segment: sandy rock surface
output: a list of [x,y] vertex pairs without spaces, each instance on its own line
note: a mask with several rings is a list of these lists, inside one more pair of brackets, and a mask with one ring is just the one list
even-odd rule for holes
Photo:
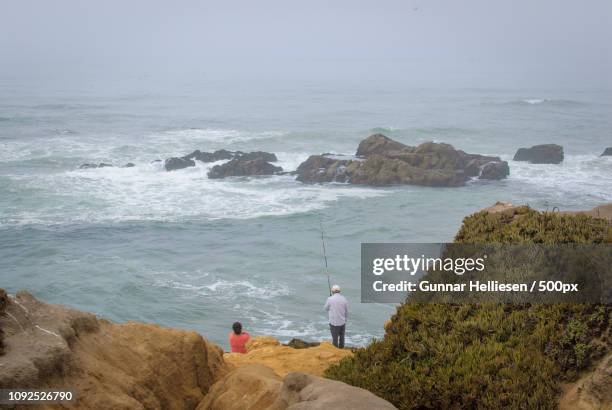
[[283,377],[289,373],[294,372],[301,372],[319,376],[332,364],[336,363],[346,357],[354,355],[350,350],[335,348],[331,343],[323,342],[318,346],[305,349],[295,349],[291,347],[282,345],[275,339],[268,337],[256,337],[247,344],[247,354],[226,353],[224,356],[226,362],[236,367],[239,367],[251,364],[262,364],[271,368],[280,376]]

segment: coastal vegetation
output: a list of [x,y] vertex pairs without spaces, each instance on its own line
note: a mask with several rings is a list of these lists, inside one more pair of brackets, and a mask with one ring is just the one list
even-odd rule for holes
[[[562,383],[576,380],[579,374],[612,350],[610,335],[610,305],[578,304],[449,304],[408,302],[401,305],[385,327],[385,336],[328,369],[325,376],[369,390],[401,409],[426,408],[557,408]],[[524,206],[497,212],[482,211],[466,218],[455,239],[456,243],[487,243],[598,244],[611,242],[611,228],[607,220],[584,215],[571,215],[536,211]]]

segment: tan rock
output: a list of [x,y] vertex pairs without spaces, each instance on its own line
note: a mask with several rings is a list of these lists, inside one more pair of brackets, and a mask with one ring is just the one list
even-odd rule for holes
[[601,360],[594,370],[585,374],[576,382],[567,386],[559,402],[559,408],[562,410],[579,410],[612,409],[612,354],[608,354],[605,358]]
[[322,343],[318,346],[305,349],[295,349],[287,346],[283,346],[275,339],[268,337],[257,337],[247,344],[247,354],[227,353],[224,356],[225,361],[233,366],[238,367],[254,364],[263,364],[273,369],[278,375],[282,377],[291,372],[301,372],[316,375],[322,375],[325,370],[332,364],[336,363],[346,357],[354,355],[350,350],[343,349],[339,349],[326,342]]
[[278,399],[282,385],[282,380],[273,370],[266,366],[259,364],[251,364],[239,368],[231,372],[221,380],[212,386],[204,400],[198,405],[197,410],[256,410],[271,409],[274,402]]
[[291,373],[284,378],[282,388],[278,399],[273,405],[271,409],[306,410],[348,409],[355,410],[369,410],[374,409],[379,410],[396,409],[392,404],[363,389],[348,385],[342,382],[326,379],[303,373]]
[[208,395],[199,405],[197,410],[284,410],[327,409],[375,410],[395,409],[391,404],[367,391],[347,384],[303,373],[290,373],[282,380],[272,369],[260,364],[251,364],[239,368],[231,372],[211,388]]
[[162,328],[158,326],[133,323],[118,325],[99,319],[94,315],[40,302],[27,293],[20,293],[15,297],[9,297],[5,315],[0,316],[0,326],[5,332],[6,353],[0,357],[0,388],[68,388],[76,390],[76,401],[71,408],[82,409],[112,409],[163,408],[172,409],[195,408],[216,380],[227,372],[221,349],[205,340],[198,333]]

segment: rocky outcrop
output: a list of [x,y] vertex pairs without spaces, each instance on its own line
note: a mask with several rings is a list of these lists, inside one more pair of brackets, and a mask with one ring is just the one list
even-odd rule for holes
[[608,221],[612,221],[612,202],[607,204],[601,205],[589,210],[577,211],[561,211],[560,214],[577,215],[585,215],[597,218],[607,219]]
[[515,154],[514,161],[524,161],[536,164],[558,164],[563,161],[564,157],[563,147],[556,144],[544,144],[542,145],[536,145],[529,148],[519,148]]
[[282,378],[279,376],[270,368],[260,364],[251,364],[237,369],[231,372],[221,380],[211,387],[208,394],[198,406],[196,410],[253,410],[274,409],[279,410],[288,408],[287,406],[281,407],[275,406],[275,403],[279,397],[282,385]]
[[[389,409],[396,409],[393,405],[365,390],[339,382],[299,372],[288,374],[283,380],[267,366],[252,364],[233,371],[211,388],[209,393],[196,410],[253,410],[257,409],[278,410],[305,410],[350,409],[354,410]],[[250,394],[243,394],[246,390]]]
[[245,160],[252,160],[262,158],[268,162],[277,162],[276,154],[262,151],[247,152],[239,151],[231,151],[222,149],[212,152],[203,152],[199,150],[196,150],[190,153],[181,158],[196,160],[203,162],[214,162],[224,160],[230,160],[236,158],[241,158]]
[[201,152],[200,150],[196,150],[191,153],[184,156],[183,158],[187,159],[196,160],[203,162],[214,162],[222,160],[231,160],[234,156],[234,152],[229,151],[224,149],[219,150],[212,152]]
[[507,161],[499,161],[497,162],[492,162],[485,164],[482,168],[480,172],[479,179],[500,180],[505,178],[509,175],[510,171]]
[[281,167],[275,166],[266,161],[265,157],[259,157],[248,154],[244,156],[235,158],[226,163],[219,165],[215,165],[208,173],[208,177],[212,179],[217,179],[235,176],[251,176],[272,175],[283,170]]
[[358,156],[366,157],[371,155],[378,154],[384,155],[389,152],[400,151],[411,148],[406,145],[391,139],[382,134],[373,134],[360,142],[356,154]]
[[311,155],[308,159],[300,164],[296,171],[298,181],[306,183],[339,182],[349,182],[349,174],[347,174],[347,166],[351,166],[351,173],[359,167],[358,160],[344,160],[333,158],[323,155]]
[[205,340],[197,333],[162,328],[157,326],[133,323],[118,325],[102,320],[91,314],[80,312],[60,306],[41,303],[27,293],[19,293],[14,297],[9,297],[4,315],[0,315],[0,326],[5,332],[6,353],[0,357],[0,388],[71,388],[77,391],[74,408],[91,409],[95,408],[118,409],[151,408],[195,408],[217,379],[223,377],[226,371],[221,349]]
[[[378,186],[401,184],[432,186],[463,186],[471,177],[481,177],[481,179],[503,179],[510,173],[506,163],[497,157],[470,154],[454,149],[451,145],[428,142],[415,147],[404,145],[381,134],[375,134],[360,142],[356,158],[347,159],[326,155],[312,155],[297,168],[297,180],[306,183],[337,182]],[[487,173],[480,172],[486,167]]]
[[226,362],[236,367],[240,367],[252,364],[262,364],[271,368],[280,376],[284,376],[291,372],[301,372],[320,376],[331,365],[338,362],[344,358],[354,355],[349,349],[339,349],[327,342],[323,342],[318,346],[311,347],[307,349],[297,349],[287,346],[281,345],[279,341],[270,337],[256,337],[247,344],[247,354],[241,354],[227,353],[223,356]]
[[291,373],[285,377],[279,397],[275,404],[277,408],[285,408],[295,410],[301,409],[316,410],[338,409],[367,410],[375,409],[380,410],[386,410],[397,409],[392,404],[363,389],[340,382],[302,373]]
[[604,152],[600,155],[603,156],[612,156],[612,147],[609,147],[604,150]]
[[[10,297],[0,288],[0,330],[4,331],[6,351],[0,358],[0,389],[71,389],[75,391],[75,400],[68,407],[78,409],[241,409],[316,409],[325,407],[346,408],[346,402],[353,408],[392,408],[388,403],[365,391],[345,384],[317,377],[331,364],[351,355],[351,351],[338,349],[327,343],[301,350],[281,345],[277,340],[265,337],[256,338],[249,343],[247,355],[227,354],[228,362],[224,361],[222,350],[196,333],[137,323],[114,324],[90,314],[60,306],[42,303],[24,291]],[[40,405],[41,409],[56,408],[52,405]]]
[[[6,292],[2,289],[0,289],[0,318],[4,316],[5,315],[5,311],[8,304],[8,296]],[[0,356],[4,354],[4,350],[5,346],[4,341],[4,337],[5,337],[3,328],[0,325]]]
[[562,410],[582,410],[607,409],[612,408],[612,354],[607,354],[592,371],[586,373],[576,382],[566,386],[565,390],[559,401],[559,408]]
[[195,166],[194,160],[188,158],[180,157],[173,157],[165,160],[164,166],[167,171],[172,171],[186,168]]
[[247,153],[240,151],[230,151],[224,149],[211,152],[204,152],[197,150],[182,157],[173,157],[165,160],[164,166],[167,171],[171,171],[195,166],[195,160],[207,163],[228,160],[225,164],[215,166],[208,174],[209,178],[223,178],[229,176],[264,175],[270,175],[282,171],[282,168],[274,166],[268,162],[277,162],[277,158],[275,154],[262,151],[256,151]]

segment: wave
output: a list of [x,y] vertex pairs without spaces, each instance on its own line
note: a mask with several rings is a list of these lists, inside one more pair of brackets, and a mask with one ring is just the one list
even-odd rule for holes
[[162,139],[168,138],[172,140],[179,139],[183,141],[192,141],[193,143],[204,142],[221,142],[230,144],[240,142],[246,142],[255,140],[280,139],[288,133],[281,131],[248,131],[232,129],[200,128],[181,128],[183,129],[168,130],[161,134],[155,134]]
[[[226,148],[246,150],[248,148],[237,144],[252,145],[267,142],[276,142],[288,134],[283,131],[244,131],[232,129],[200,128],[185,128],[152,133],[141,137],[126,140],[124,135],[113,135],[105,137],[102,142],[98,136],[85,136],[72,129],[64,128],[62,129],[52,129],[43,137],[0,141],[0,162],[31,160],[51,157],[65,164],[66,168],[73,168],[85,162],[104,162],[119,165],[129,162],[148,162],[157,158],[165,158],[184,155],[197,149],[205,151]],[[119,149],[119,147],[129,146],[130,150]]]
[[519,183],[522,190],[529,192],[536,192],[541,196],[546,196],[554,200],[559,204],[564,204],[576,200],[588,198],[601,202],[607,202],[612,201],[612,158],[589,155],[566,155],[564,161],[560,164],[531,164],[526,162],[510,161],[510,170],[509,183]]
[[[196,162],[197,166],[167,173],[161,163],[138,164],[132,168],[111,168],[81,169],[41,175],[14,175],[6,177],[10,188],[19,192],[6,200],[19,197],[23,200],[20,206],[7,206],[5,212],[0,215],[0,224],[45,224],[108,223],[138,221],[159,221],[178,222],[196,220],[235,219],[248,219],[266,216],[281,216],[316,211],[328,207],[331,203],[347,198],[360,199],[387,195],[388,190],[344,185],[304,185],[289,175],[247,178],[231,178],[220,180],[208,180],[207,173],[216,163],[207,164]],[[308,154],[288,154],[278,153],[279,163],[288,169],[295,168]]]
[[400,131],[400,128],[391,126],[387,126],[383,127],[375,127],[370,129],[369,132],[373,133],[392,134],[395,132]]
[[527,106],[537,106],[541,105],[550,106],[561,106],[559,107],[568,106],[577,106],[585,104],[579,101],[567,99],[559,99],[537,98],[527,98],[525,99],[515,100],[505,103],[510,105]]
[[269,283],[258,286],[247,280],[230,280],[216,279],[213,283],[197,285],[174,280],[164,280],[158,281],[153,284],[154,287],[161,287],[185,291],[190,291],[203,296],[212,297],[218,300],[235,300],[237,294],[241,295],[241,298],[248,298],[266,300],[281,296],[286,296],[291,294],[290,290],[287,286],[276,283]]

